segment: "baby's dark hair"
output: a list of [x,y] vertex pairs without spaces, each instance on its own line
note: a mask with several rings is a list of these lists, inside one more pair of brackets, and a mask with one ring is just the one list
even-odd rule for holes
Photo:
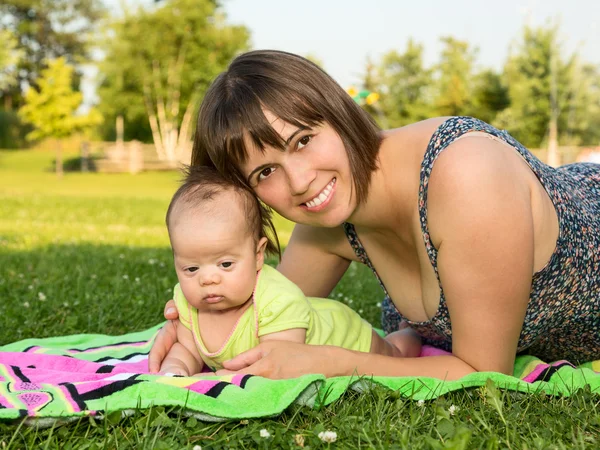
[[183,177],[181,185],[173,196],[169,205],[166,216],[166,224],[170,233],[170,218],[178,204],[193,208],[197,207],[211,200],[219,193],[230,190],[239,195],[245,210],[248,227],[257,243],[263,237],[267,238],[266,253],[275,254],[281,257],[281,253],[276,231],[273,224],[270,210],[262,204],[254,192],[247,187],[233,181],[220,174],[215,168],[207,166],[186,166],[183,170]]

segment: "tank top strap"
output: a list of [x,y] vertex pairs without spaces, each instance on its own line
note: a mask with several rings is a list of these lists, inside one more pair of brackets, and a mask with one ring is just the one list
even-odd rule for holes
[[[425,152],[421,166],[418,205],[421,229],[423,238],[430,261],[434,269],[439,283],[439,277],[437,263],[437,250],[434,246],[431,240],[427,221],[428,211],[427,207],[428,195],[428,186],[429,180],[435,161],[442,151],[459,138],[470,132],[483,132],[493,136],[514,147],[516,142],[504,131],[499,130],[480,120],[471,117],[461,116],[456,116],[448,119],[439,126],[432,136]],[[528,159],[529,153],[518,151],[524,158]],[[531,166],[532,160],[526,162]]]
[[363,264],[370,268],[380,285],[384,292],[387,297],[389,297],[387,290],[370,260],[359,238],[355,229],[354,225],[348,222],[343,222],[343,228],[349,242],[356,255]]

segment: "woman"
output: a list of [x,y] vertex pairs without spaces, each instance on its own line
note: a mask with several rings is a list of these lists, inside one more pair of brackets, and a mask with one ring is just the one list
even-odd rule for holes
[[[384,133],[327,74],[303,57],[276,51],[255,51],[241,55],[211,85],[201,107],[191,163],[210,165],[250,186],[260,199],[280,214],[297,223],[278,269],[310,296],[327,297],[353,260],[370,266],[387,295],[382,318],[387,333],[408,325],[422,336],[424,342],[451,351],[451,355],[400,359],[336,348],[276,342],[262,344],[225,364],[228,370],[282,379],[317,372],[330,376],[358,374],[397,376],[428,376],[453,380],[475,371],[512,372],[516,353],[529,351],[547,360],[568,359],[574,362],[598,358],[600,350],[600,165],[580,164],[554,169],[540,162],[509,135],[473,118],[434,118]],[[150,356],[150,369],[156,371],[175,334],[173,321],[159,335]],[[173,310],[165,317],[176,318]]]

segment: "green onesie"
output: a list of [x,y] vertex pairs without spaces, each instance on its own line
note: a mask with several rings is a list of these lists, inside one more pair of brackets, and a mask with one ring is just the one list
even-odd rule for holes
[[197,348],[204,362],[214,370],[222,369],[222,363],[258,345],[260,336],[296,328],[306,329],[306,343],[313,345],[332,345],[364,352],[370,351],[372,336],[372,327],[354,311],[343,303],[331,299],[306,297],[298,287],[272,267],[264,265],[258,277],[252,304],[241,316],[221,348],[214,352],[209,352],[202,341],[198,321],[197,309],[188,304],[178,284],[174,289],[174,298],[179,314],[180,323],[192,331]]

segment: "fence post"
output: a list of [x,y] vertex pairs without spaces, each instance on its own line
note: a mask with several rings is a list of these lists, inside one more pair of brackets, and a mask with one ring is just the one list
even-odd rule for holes
[[129,143],[129,173],[134,174],[139,173],[143,168],[143,157],[142,153],[141,144],[139,141],[134,140]]
[[84,172],[88,172],[89,170],[89,142],[87,141],[83,141],[81,145],[81,171]]

